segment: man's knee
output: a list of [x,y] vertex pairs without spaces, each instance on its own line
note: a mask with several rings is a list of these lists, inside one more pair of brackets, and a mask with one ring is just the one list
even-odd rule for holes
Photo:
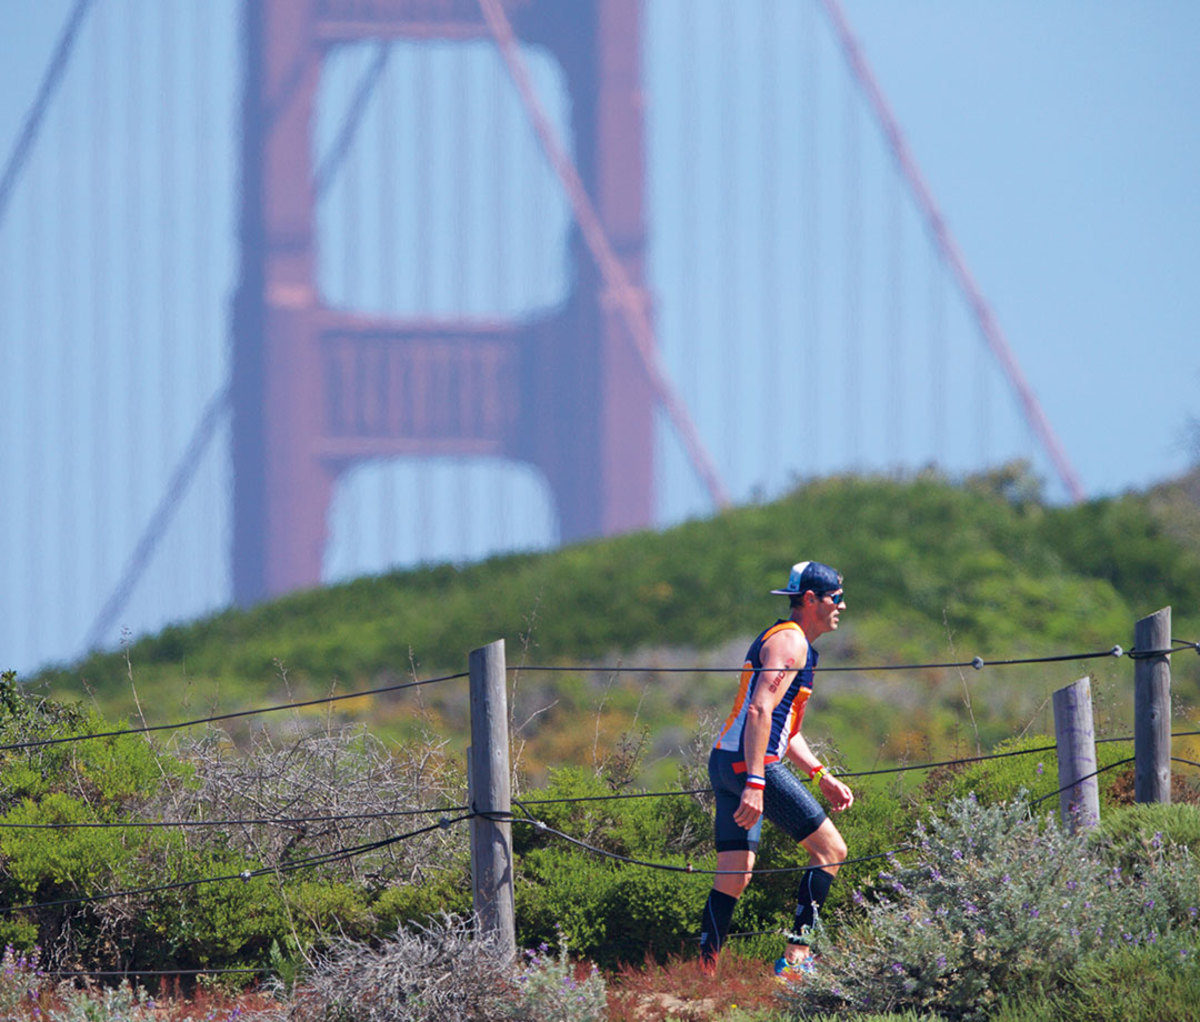
[[821,866],[833,875],[848,856],[848,847],[840,832],[827,820],[805,844],[813,863]]
[[743,873],[726,873],[718,875],[714,881],[714,887],[724,893],[736,898],[740,897],[749,884],[752,876],[751,872]]
[[717,874],[714,878],[714,888],[735,898],[739,898],[751,881],[755,857],[754,853],[749,851],[728,851],[718,853]]
[[839,833],[835,833],[834,839],[827,849],[827,855],[823,867],[830,873],[834,875],[848,856],[848,848],[846,842]]

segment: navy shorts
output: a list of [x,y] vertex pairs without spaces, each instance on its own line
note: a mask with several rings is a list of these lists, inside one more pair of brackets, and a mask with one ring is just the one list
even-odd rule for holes
[[741,850],[757,851],[764,817],[797,841],[803,841],[817,830],[827,817],[825,811],[805,785],[780,761],[765,766],[764,814],[749,831],[735,822],[734,815],[740,803],[746,774],[734,772],[733,764],[742,760],[738,753],[712,749],[709,761],[709,774],[716,801],[715,828],[715,843],[717,852]]

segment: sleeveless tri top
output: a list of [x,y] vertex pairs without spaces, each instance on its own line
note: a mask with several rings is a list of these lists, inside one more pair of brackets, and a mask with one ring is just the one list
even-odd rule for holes
[[[733,709],[725,721],[714,743],[714,748],[737,753],[744,757],[743,747],[744,730],[747,711],[761,675],[761,652],[764,642],[785,629],[801,629],[795,621],[787,620],[777,622],[758,636],[749,648],[740,677],[740,683]],[[805,706],[813,687],[813,672],[818,660],[817,650],[809,642],[806,663],[796,674],[784,695],[772,713],[765,763],[776,762],[782,758],[792,737],[799,731]],[[744,758],[733,764],[736,771],[741,772],[745,770]]]

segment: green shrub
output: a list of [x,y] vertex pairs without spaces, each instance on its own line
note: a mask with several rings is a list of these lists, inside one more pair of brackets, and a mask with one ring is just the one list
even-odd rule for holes
[[228,850],[200,848],[172,856],[165,867],[162,882],[180,887],[151,893],[144,915],[145,928],[156,935],[157,941],[149,944],[135,943],[142,954],[163,956],[158,960],[179,963],[185,967],[214,967],[244,964],[266,956],[273,938],[290,932],[279,887],[272,876],[194,883],[208,878],[237,877],[244,871],[255,869],[259,864]]
[[1108,955],[1087,960],[1064,976],[1063,991],[1044,998],[1015,997],[1007,999],[990,1018],[988,1022],[1059,1022],[1065,1018],[1075,1022],[1110,1022],[1113,1018],[1126,1022],[1194,1022],[1200,1002],[1200,955],[1142,946],[1120,950]]
[[610,922],[599,906],[612,903],[606,896],[613,883],[618,868],[572,850],[542,848],[531,851],[522,857],[518,869],[515,893],[518,943],[528,947],[556,941],[559,931],[569,944],[590,957],[609,941]]
[[[647,954],[664,956],[695,948],[701,911],[712,877],[657,870],[610,862],[579,851],[558,849],[535,849],[521,859],[516,890],[518,942],[526,946],[546,945],[562,936],[576,951],[608,968],[623,962],[642,962]],[[683,860],[667,858],[658,861],[683,867]]]
[[447,868],[431,873],[427,871],[417,882],[395,884],[380,893],[372,905],[380,930],[386,932],[393,931],[402,926],[427,925],[444,912],[468,918],[472,911],[472,887],[468,862],[464,862],[457,868]]
[[1165,843],[1186,846],[1194,854],[1200,852],[1200,807],[1188,804],[1136,804],[1128,806],[1113,806],[1103,811],[1099,829],[1101,835],[1117,846],[1132,845],[1140,850],[1155,849]]
[[[518,859],[516,896],[519,941],[526,946],[549,945],[561,934],[574,949],[605,966],[642,961],[646,955],[663,956],[693,949],[698,935],[698,920],[712,877],[625,863],[571,844],[536,822],[611,855],[683,869],[699,855],[695,865],[710,868],[716,857],[711,846],[711,816],[695,799],[685,796],[613,798],[612,786],[594,772],[572,767],[553,770],[545,789],[528,793],[520,805],[537,821],[514,824],[514,846]],[[626,778],[634,771],[621,771]]]
[[[120,867],[135,855],[149,838],[149,831],[68,826],[100,822],[93,807],[63,792],[48,792],[36,800],[26,798],[9,810],[0,821],[0,852],[3,856],[5,873],[27,899],[35,895],[44,899],[80,891],[90,891],[107,883],[121,871]],[[50,831],[42,828],[52,825],[63,828]]]
[[367,892],[362,885],[329,880],[307,879],[301,874],[292,878],[278,891],[295,939],[304,946],[317,942],[334,932],[357,939],[364,939],[375,931],[377,923],[368,901]]
[[[925,787],[924,797],[930,804],[940,804],[972,795],[984,804],[1014,800],[1019,797],[1040,798],[1047,796],[1043,804],[1057,810],[1058,762],[1054,739],[1042,734],[1003,740],[992,749],[991,758],[959,767],[942,768],[932,773]],[[1107,743],[1097,746],[1098,786],[1102,796],[1118,778],[1113,767],[1131,755],[1131,748],[1124,743]]]

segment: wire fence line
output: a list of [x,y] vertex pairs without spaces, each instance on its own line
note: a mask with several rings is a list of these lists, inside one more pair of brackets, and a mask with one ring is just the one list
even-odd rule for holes
[[[227,875],[178,881],[161,885],[13,906],[0,906],[0,914],[141,895],[223,881],[247,881],[260,876],[276,875],[357,856],[440,829],[445,829],[474,818],[532,826],[539,833],[550,834],[601,857],[628,864],[674,872],[719,875],[730,871],[712,870],[694,866],[649,862],[602,849],[557,829],[532,816],[526,807],[704,794],[710,789],[702,788],[534,800],[516,799],[512,801],[527,814],[523,816],[482,811],[466,806],[415,809],[384,813],[290,818],[289,822],[351,820],[399,815],[441,815],[435,824],[369,843]],[[94,823],[14,824],[0,821],[0,828],[59,829],[97,828],[215,826],[248,823],[268,824],[284,822],[267,818],[259,820],[197,821],[138,821],[126,823]],[[906,766],[887,770],[838,773],[843,777],[927,769],[1055,751],[1053,745],[975,757]],[[1135,761],[1127,756],[1030,801],[1033,807],[1091,778]],[[835,864],[841,866],[883,858],[912,849],[906,845],[884,852],[848,859]],[[813,866],[754,869],[756,875],[809,871]],[[1174,761],[1200,768],[1200,763],[1174,756]],[[1191,737],[1200,732],[1174,732],[1171,737]],[[1133,741],[1129,736],[1106,741]],[[455,819],[446,813],[460,813]]]
[[[970,668],[978,671],[986,667],[993,667],[1128,657],[1133,659],[1154,657],[1182,651],[1178,648],[1145,651],[1125,650],[1118,644],[1106,650],[1034,657],[988,660],[976,655],[972,660],[902,664],[820,665],[813,668],[814,674],[822,673],[857,672],[861,673]],[[647,667],[617,664],[604,666],[540,665],[514,665],[507,668],[510,673],[534,672],[583,673],[683,673],[693,674],[740,673],[746,665],[740,664],[735,667],[688,666],[680,667]]]
[[[188,888],[210,883],[240,881],[244,883],[258,877],[277,875],[353,857],[439,829],[446,829],[474,818],[488,819],[493,822],[527,825],[540,834],[548,834],[600,858],[626,865],[669,872],[709,876],[744,874],[746,870],[724,870],[699,867],[690,861],[682,864],[656,862],[625,855],[601,848],[549,825],[528,813],[528,805],[594,801],[601,797],[531,801],[513,800],[527,815],[470,810],[455,818],[443,816],[434,824],[403,834],[337,851],[220,876],[178,881],[166,884],[14,906],[0,906],[0,915],[21,911],[60,907]],[[74,972],[53,974],[86,976],[151,975],[161,976],[205,974],[211,971],[263,973],[268,969],[185,970]],[[1100,768],[1029,802],[1032,808],[1091,778],[1134,761],[1132,756]],[[845,866],[884,859],[891,860],[915,846],[905,844],[886,850],[822,865]],[[821,867],[811,864],[781,867],[756,867],[752,872],[757,876],[803,873]],[[702,788],[690,791],[649,793],[639,797],[698,793]],[[1013,754],[1022,755],[1036,754],[1046,749],[1028,749]],[[1200,763],[1173,756],[1176,761],[1198,767]]]

